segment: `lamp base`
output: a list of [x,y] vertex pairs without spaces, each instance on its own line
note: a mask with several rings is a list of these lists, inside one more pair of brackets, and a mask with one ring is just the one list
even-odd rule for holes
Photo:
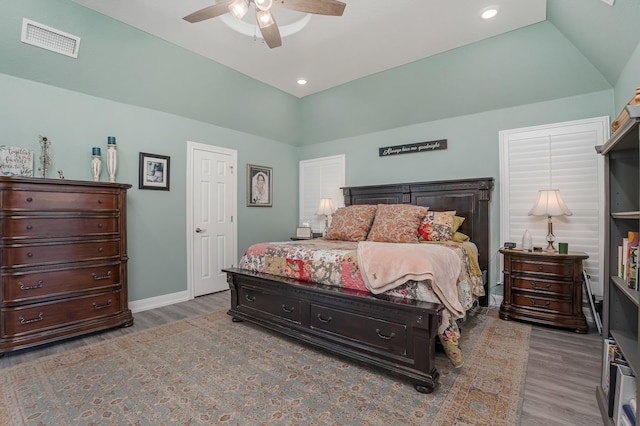
[[557,253],[557,249],[554,246],[555,239],[556,239],[554,234],[553,233],[553,229],[552,220],[551,216],[548,216],[548,233],[546,237],[546,242],[547,240],[548,246],[543,250],[546,252],[553,253]]

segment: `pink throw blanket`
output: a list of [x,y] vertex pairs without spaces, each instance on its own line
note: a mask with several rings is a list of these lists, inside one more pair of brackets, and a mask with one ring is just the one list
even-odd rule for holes
[[460,318],[464,316],[464,309],[458,298],[457,289],[457,282],[462,265],[459,257],[454,251],[442,246],[427,244],[404,244],[363,241],[358,243],[357,253],[359,268],[366,286],[373,294],[379,294],[399,286],[409,280],[419,281],[429,280],[434,291],[454,316]]

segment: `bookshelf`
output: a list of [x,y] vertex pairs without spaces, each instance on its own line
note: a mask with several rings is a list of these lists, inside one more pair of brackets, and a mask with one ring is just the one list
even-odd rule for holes
[[[640,293],[636,290],[629,288],[625,280],[617,276],[618,248],[629,231],[640,231],[640,118],[631,118],[626,121],[614,133],[604,145],[595,148],[605,159],[606,222],[605,227],[605,270],[604,277],[610,277],[604,284],[603,328],[603,338],[610,337],[614,338],[624,357],[636,376],[640,376],[640,349],[638,345],[638,332],[640,321]],[[604,425],[614,425],[613,419],[608,415],[608,401],[603,388],[599,384],[596,389],[596,395]],[[636,384],[636,395],[640,395],[640,386]],[[608,360],[603,357],[602,368]]]

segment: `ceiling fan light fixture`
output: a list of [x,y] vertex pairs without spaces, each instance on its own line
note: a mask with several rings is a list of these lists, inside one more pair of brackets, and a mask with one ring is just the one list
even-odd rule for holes
[[257,10],[256,13],[258,23],[260,28],[266,28],[274,24],[274,20],[272,15],[270,11]]
[[267,11],[272,7],[273,1],[271,0],[254,0],[256,7],[262,11]]
[[232,15],[239,19],[241,19],[244,17],[248,10],[248,4],[246,0],[235,0],[234,2],[229,5],[229,10]]

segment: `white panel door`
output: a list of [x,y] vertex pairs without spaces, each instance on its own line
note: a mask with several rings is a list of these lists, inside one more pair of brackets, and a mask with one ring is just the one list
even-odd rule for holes
[[194,297],[228,289],[226,274],[220,270],[233,266],[235,255],[235,231],[234,227],[235,195],[235,178],[233,173],[235,159],[233,154],[205,149],[194,149],[192,159],[192,202],[191,206],[192,222],[192,243],[191,258]]

